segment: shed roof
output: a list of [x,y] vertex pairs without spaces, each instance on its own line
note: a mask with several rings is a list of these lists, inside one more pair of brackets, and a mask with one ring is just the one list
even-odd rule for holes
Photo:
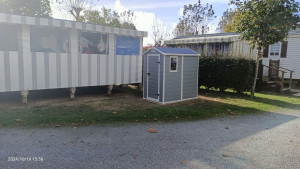
[[167,55],[174,54],[179,55],[177,54],[182,55],[198,55],[198,53],[190,49],[186,48],[179,48],[163,47],[152,47],[155,49],[161,52],[162,53]]

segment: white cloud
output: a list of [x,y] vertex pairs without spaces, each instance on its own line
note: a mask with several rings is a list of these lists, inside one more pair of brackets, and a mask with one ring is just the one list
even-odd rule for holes
[[[162,19],[158,19],[154,13],[141,11],[134,11],[134,16],[135,18],[134,23],[137,29],[138,30],[143,31],[147,31],[148,33],[148,37],[145,37],[144,40],[144,46],[148,45],[149,44],[153,44],[154,42],[152,38],[153,38],[153,32],[152,30],[153,24],[157,19],[159,23],[163,22]],[[120,0],[116,0],[115,5],[115,7],[114,7],[117,12],[123,12],[130,9],[122,5]],[[168,26],[166,25],[165,25],[166,27]]]

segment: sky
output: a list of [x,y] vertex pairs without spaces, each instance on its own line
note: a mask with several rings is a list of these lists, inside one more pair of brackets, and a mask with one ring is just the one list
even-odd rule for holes
[[[149,44],[153,44],[153,37],[152,28],[154,21],[162,22],[165,28],[171,33],[172,33],[182,13],[184,5],[197,3],[198,0],[99,0],[95,0],[95,5],[91,8],[100,9],[103,5],[107,8],[121,12],[128,10],[133,11],[135,15],[135,19],[134,23],[137,29],[141,31],[148,31],[148,37],[144,39],[144,46]],[[204,6],[204,4],[208,3],[213,5],[213,9],[217,17],[209,25],[210,29],[208,33],[217,33],[217,28],[218,22],[220,18],[227,9],[229,0],[202,0],[201,2]],[[54,18],[63,19],[71,19],[71,17],[65,14],[58,10],[55,3],[52,6],[53,16]]]

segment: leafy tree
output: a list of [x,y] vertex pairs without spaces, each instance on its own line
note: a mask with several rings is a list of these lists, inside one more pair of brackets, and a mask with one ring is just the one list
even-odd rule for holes
[[237,14],[236,10],[231,9],[227,9],[224,13],[223,11],[223,16],[221,17],[219,22],[218,25],[218,30],[221,32],[236,32],[236,23],[238,22],[237,19]]
[[49,0],[7,0],[0,0],[0,12],[11,14],[20,15],[30,16],[37,17],[50,17],[51,13],[51,9],[50,2]]
[[128,14],[130,13],[130,17],[131,15],[133,19],[133,12],[129,12],[126,11],[122,13],[120,14],[115,11],[113,11],[104,7],[100,9],[102,10],[101,11],[95,10],[87,10],[84,12],[83,21],[93,24],[100,24],[102,25],[115,27],[128,29],[132,29],[136,30],[136,28],[134,24],[133,25],[133,20],[130,20],[129,16],[127,16],[126,17],[125,12]]
[[195,35],[202,34],[206,33],[209,29],[208,24],[215,18],[216,18],[214,10],[212,9],[212,5],[209,5],[208,3],[204,6],[203,7],[200,0],[198,0],[198,3],[194,4],[185,5],[183,10],[183,14],[178,23],[175,29],[175,34],[176,36],[187,35]]
[[289,31],[298,27],[299,27],[300,18],[298,14],[300,10],[299,7],[299,3],[294,0],[236,0],[231,3],[236,4],[238,15],[238,23],[236,27],[237,32],[241,34],[241,39],[248,41],[250,46],[257,49],[256,70],[251,94],[252,98],[254,95],[259,64],[262,55],[261,53],[262,49],[266,47],[270,44],[273,44],[282,41],[287,38]]
[[167,40],[171,38],[171,33],[169,32],[169,28],[165,25],[163,20],[157,19],[155,19],[152,26],[152,31],[153,35],[152,35],[153,37],[152,38],[154,42],[154,46],[161,47],[159,46],[163,46],[164,41]]
[[[95,5],[94,4],[94,0],[56,0],[56,2],[60,4],[59,10],[62,12],[63,11],[67,11],[75,20],[76,21],[83,21],[84,19],[83,15],[84,11],[89,10],[91,10],[91,6]],[[100,0],[96,0],[98,1]]]

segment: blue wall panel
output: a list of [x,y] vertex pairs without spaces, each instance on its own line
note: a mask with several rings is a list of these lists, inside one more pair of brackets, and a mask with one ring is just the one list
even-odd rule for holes
[[117,36],[116,39],[116,54],[119,55],[139,55],[140,53],[140,39],[135,37]]

